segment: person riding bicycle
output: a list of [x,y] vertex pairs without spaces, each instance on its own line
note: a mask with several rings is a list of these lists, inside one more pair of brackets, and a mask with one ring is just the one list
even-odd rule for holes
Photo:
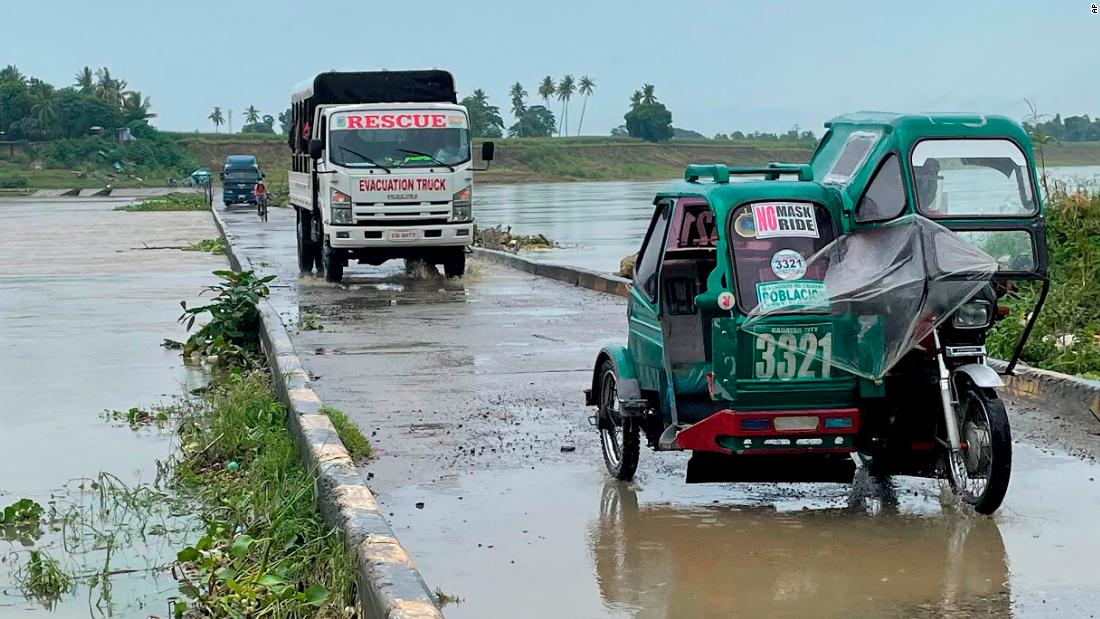
[[262,179],[258,180],[254,187],[254,195],[256,199],[257,203],[259,203],[261,199],[266,201],[267,197],[267,189]]

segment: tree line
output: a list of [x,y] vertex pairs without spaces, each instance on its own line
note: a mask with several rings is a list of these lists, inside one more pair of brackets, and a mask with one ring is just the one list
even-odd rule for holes
[[147,121],[156,116],[151,110],[151,99],[137,90],[130,89],[126,81],[113,76],[107,66],[95,70],[86,66],[76,74],[72,85],[59,88],[35,77],[26,76],[13,64],[0,69],[0,139],[52,140],[62,138],[74,138],[87,135],[93,126],[108,130],[137,125],[147,125]]
[[1100,118],[1093,119],[1087,114],[1076,116],[1067,116],[1063,118],[1060,114],[1056,114],[1052,117],[1038,115],[1033,112],[1030,118],[1023,123],[1024,127],[1033,138],[1037,136],[1058,142],[1073,142],[1100,141]]
[[[255,133],[274,134],[275,117],[268,114],[261,114],[260,110],[254,105],[249,105],[243,113],[245,123],[241,128],[241,133]],[[207,117],[214,125],[216,134],[222,124],[228,124],[229,133],[232,133],[232,123],[233,109],[227,109],[224,113],[221,106],[215,106]],[[283,127],[284,132],[289,129],[285,117],[289,111],[279,113],[279,119]]]
[[[528,92],[520,82],[516,82],[510,87],[511,113],[515,121],[507,130],[508,137],[535,137],[568,136],[570,103],[574,95],[584,97],[575,135],[580,135],[589,97],[595,92],[596,82],[587,75],[577,80],[571,75],[567,75],[556,81],[547,74],[540,83],[536,92],[543,101],[543,105],[528,105]],[[470,116],[471,133],[476,137],[498,138],[504,135],[505,122],[498,106],[490,104],[488,96],[482,89],[475,89],[471,95],[462,99],[461,104],[466,107]],[[557,118],[551,108],[551,100],[555,97],[561,105],[561,114]]]

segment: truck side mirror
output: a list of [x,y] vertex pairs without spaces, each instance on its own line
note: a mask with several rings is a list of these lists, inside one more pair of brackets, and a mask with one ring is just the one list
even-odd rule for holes
[[483,142],[481,150],[481,159],[488,162],[493,160],[495,151],[495,143],[491,141]]
[[324,146],[322,140],[314,138],[309,141],[308,146],[308,150],[309,154],[312,159],[319,159],[323,156]]

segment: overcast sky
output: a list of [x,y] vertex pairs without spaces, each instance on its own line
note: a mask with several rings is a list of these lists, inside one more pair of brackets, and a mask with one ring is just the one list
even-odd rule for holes
[[[839,113],[864,109],[899,111],[967,111],[1025,115],[1024,96],[1047,112],[1100,115],[1100,15],[1091,15],[1089,0],[750,1],[556,0],[552,2],[468,0],[399,2],[334,1],[138,0],[0,0],[5,25],[0,43],[0,66],[13,63],[26,73],[58,85],[70,85],[81,66],[104,66],[152,99],[159,127],[175,130],[213,129],[206,117],[215,105],[235,110],[234,127],[240,127],[240,112],[251,103],[272,116],[287,107],[292,87],[321,70],[440,67],[454,72],[461,95],[482,87],[508,118],[508,87],[518,79],[533,95],[542,76],[590,75],[597,85],[584,119],[584,134],[604,134],[621,123],[631,92],[649,81],[672,112],[675,125],[705,133],[760,130],[779,131],[798,125],[820,134],[823,121]],[[573,132],[580,117],[580,98],[574,98],[570,115]]]

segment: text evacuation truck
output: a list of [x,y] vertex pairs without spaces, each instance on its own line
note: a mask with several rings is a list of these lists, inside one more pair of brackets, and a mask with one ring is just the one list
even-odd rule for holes
[[[341,282],[344,266],[351,260],[374,265],[396,258],[443,266],[447,277],[460,277],[465,270],[465,253],[473,238],[472,194],[473,173],[468,111],[458,104],[453,77],[444,70],[323,73],[302,85],[292,96],[290,147],[293,153],[289,182],[290,202],[296,209],[299,266],[302,273],[323,272],[327,282]],[[482,160],[492,160],[494,144],[485,142],[482,147]]]

